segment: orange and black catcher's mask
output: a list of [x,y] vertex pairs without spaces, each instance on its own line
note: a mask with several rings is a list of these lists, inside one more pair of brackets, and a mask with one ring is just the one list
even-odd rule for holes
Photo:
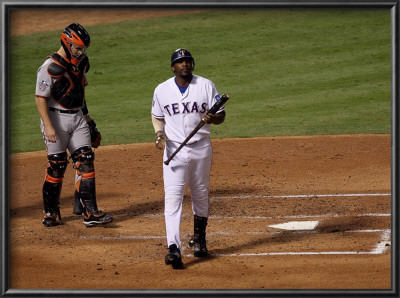
[[[87,49],[90,44],[90,36],[88,32],[81,25],[77,23],[73,23],[65,28],[61,35],[61,44],[66,52],[67,58],[71,63],[76,66],[85,58]],[[79,52],[79,54],[76,53]]]

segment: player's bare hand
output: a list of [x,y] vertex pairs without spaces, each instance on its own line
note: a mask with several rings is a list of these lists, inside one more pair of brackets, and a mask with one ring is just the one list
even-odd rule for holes
[[219,124],[220,120],[220,114],[205,114],[202,119],[203,121],[204,122],[208,124]]
[[204,115],[203,114],[202,121],[205,123],[209,124],[213,124],[217,125],[222,123],[224,121],[225,117],[225,111],[217,113],[216,114],[208,113]]
[[160,149],[158,150],[163,150],[165,146],[165,141],[168,139],[163,131],[157,131],[156,136],[155,142],[156,148]]
[[215,114],[205,114],[202,119],[203,121],[204,122],[208,124],[214,123],[213,122],[213,121],[215,118],[216,117]]
[[54,128],[53,127],[49,127],[45,129],[45,133],[47,141],[54,143],[56,143],[58,139],[58,137]]

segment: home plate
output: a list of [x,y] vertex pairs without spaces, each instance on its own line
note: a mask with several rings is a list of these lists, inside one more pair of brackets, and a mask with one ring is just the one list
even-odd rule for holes
[[319,221],[291,221],[293,222],[288,222],[280,224],[270,225],[269,226],[269,227],[286,230],[313,230],[318,225]]

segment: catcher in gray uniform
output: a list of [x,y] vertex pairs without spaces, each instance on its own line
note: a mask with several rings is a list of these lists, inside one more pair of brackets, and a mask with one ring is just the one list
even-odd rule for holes
[[94,161],[95,155],[91,147],[96,148],[100,145],[101,135],[97,129],[94,120],[89,116],[85,98],[85,88],[87,84],[86,75],[89,69],[89,60],[86,53],[90,43],[90,37],[87,31],[78,23],[73,23],[66,27],[61,35],[61,47],[57,52],[50,55],[38,69],[35,96],[36,104],[41,120],[41,129],[46,147],[48,162],[43,187],[44,216],[42,223],[46,228],[61,224],[60,203],[60,197],[64,175],[68,162],[67,148],[73,162],[73,166],[76,171],[75,176],[76,189],[74,194],[73,213],[83,216],[83,222],[87,227],[110,223],[114,218],[98,209],[96,198]]

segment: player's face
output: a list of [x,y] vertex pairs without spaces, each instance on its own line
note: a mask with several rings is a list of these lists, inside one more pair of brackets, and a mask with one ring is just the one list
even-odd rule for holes
[[192,60],[188,58],[184,58],[177,61],[174,64],[171,68],[172,68],[172,70],[176,75],[184,77],[191,76],[193,67],[192,62]]
[[87,47],[83,47],[76,45],[73,42],[71,45],[71,52],[72,56],[79,60],[83,59],[86,55],[87,51]]

